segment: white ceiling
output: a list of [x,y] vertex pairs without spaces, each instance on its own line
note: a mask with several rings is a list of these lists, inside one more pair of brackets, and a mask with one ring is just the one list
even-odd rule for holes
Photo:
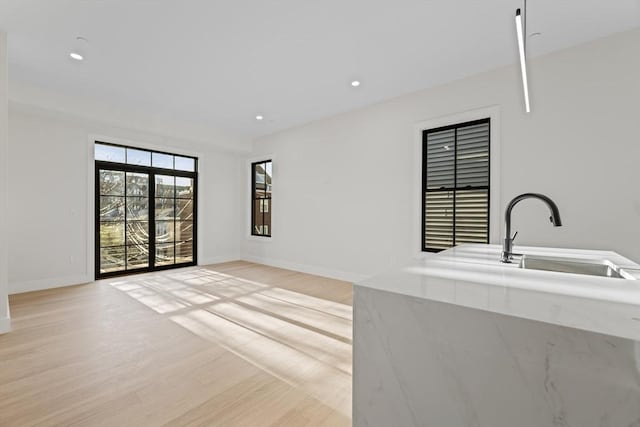
[[[9,33],[10,77],[61,94],[95,99],[118,108],[138,110],[216,127],[243,137],[254,137],[515,62],[517,58],[513,15],[522,2],[515,0],[0,0],[0,28]],[[541,54],[640,26],[640,0],[528,0],[528,32],[543,32],[542,36],[529,39],[530,54]],[[68,58],[77,35],[88,39],[87,60],[80,64]],[[352,79],[362,80],[362,86],[354,90],[349,83]],[[266,117],[262,123],[253,119],[258,112]]]

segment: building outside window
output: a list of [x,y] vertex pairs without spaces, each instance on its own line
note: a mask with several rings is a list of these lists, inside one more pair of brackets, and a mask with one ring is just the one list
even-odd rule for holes
[[252,191],[251,234],[255,236],[271,237],[271,214],[272,192],[272,160],[266,160],[252,163],[251,167],[252,185]]

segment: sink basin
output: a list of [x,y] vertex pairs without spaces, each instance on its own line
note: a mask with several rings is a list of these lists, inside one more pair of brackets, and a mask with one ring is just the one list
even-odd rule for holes
[[527,255],[522,255],[518,268],[577,274],[613,278],[636,280],[635,277],[608,260],[589,260],[572,258],[554,257],[550,257]]

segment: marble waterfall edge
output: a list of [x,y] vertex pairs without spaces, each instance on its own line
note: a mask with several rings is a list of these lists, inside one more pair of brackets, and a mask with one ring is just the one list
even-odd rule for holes
[[354,298],[354,427],[421,426],[458,427],[544,427],[548,426],[603,427],[640,426],[640,345],[637,341],[528,320],[356,286]]

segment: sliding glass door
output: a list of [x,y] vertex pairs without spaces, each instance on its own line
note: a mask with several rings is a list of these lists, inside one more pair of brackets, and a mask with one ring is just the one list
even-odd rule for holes
[[108,273],[149,267],[149,174],[129,172],[110,169],[100,169],[98,174],[99,178],[99,245],[100,273]]
[[155,265],[162,266],[192,262],[193,257],[194,225],[194,179],[185,177],[161,175],[155,175],[155,240],[156,244],[155,257]]
[[[196,215],[197,209],[196,190],[197,186],[196,159],[162,153],[149,152],[149,161],[140,162],[138,154],[143,150],[100,144],[101,148],[96,147],[96,277],[101,278],[136,272],[152,271],[196,264]],[[105,154],[99,151],[124,150],[124,157]],[[126,163],[129,158],[135,158],[137,164]]]

